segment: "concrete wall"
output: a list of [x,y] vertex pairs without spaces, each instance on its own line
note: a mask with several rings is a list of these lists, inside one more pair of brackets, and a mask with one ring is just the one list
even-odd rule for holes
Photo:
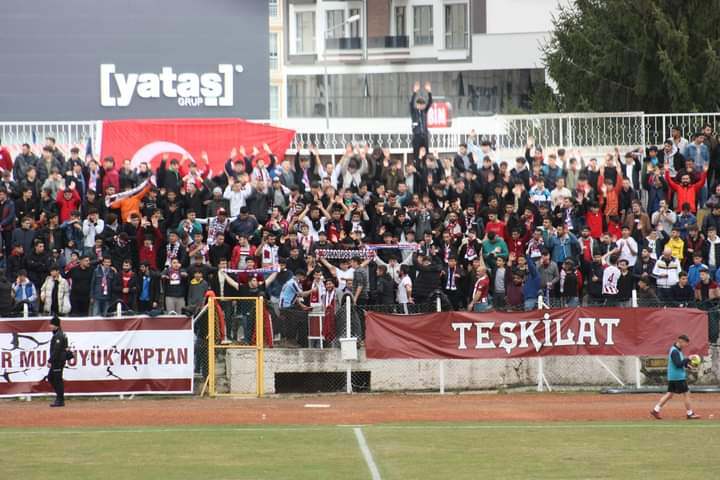
[[557,13],[559,0],[487,0],[487,34],[527,32],[549,32],[552,28],[552,16]]
[[[505,360],[445,360],[445,385],[448,390],[475,390],[507,388],[537,385],[538,362],[536,358]],[[620,385],[609,371],[629,386],[635,386],[636,357],[547,357],[542,360],[546,380],[552,387],[575,386],[599,387]],[[364,350],[360,350],[360,360],[351,364],[354,371],[370,371],[371,391],[407,391],[438,390],[440,385],[438,360],[366,360]],[[275,373],[306,372],[345,372],[348,364],[341,360],[339,350],[267,349],[265,353],[265,383],[266,393],[275,393]],[[247,350],[231,350],[227,352],[226,364],[229,386],[231,393],[255,393],[255,352]],[[711,356],[702,367],[695,384],[717,384],[718,378],[715,372],[720,372],[718,347],[713,347]],[[646,383],[644,376],[640,379]]]

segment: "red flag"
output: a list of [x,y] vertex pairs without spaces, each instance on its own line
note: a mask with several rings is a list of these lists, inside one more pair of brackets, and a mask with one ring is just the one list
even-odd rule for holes
[[180,158],[184,155],[193,160],[203,169],[204,163],[201,159],[201,151],[207,151],[209,164],[215,175],[220,173],[233,148],[244,146],[249,156],[254,145],[261,152],[260,156],[264,158],[263,144],[267,143],[280,162],[294,135],[294,131],[231,118],[229,119],[165,119],[104,121],[102,128],[102,141],[101,148],[102,156],[114,156],[117,166],[126,159],[131,159],[134,166],[142,162],[150,162],[153,169],[157,168],[163,153],[169,153],[171,158]]

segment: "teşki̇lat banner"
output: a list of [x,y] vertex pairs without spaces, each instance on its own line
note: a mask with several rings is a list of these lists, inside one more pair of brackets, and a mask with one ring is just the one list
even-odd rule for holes
[[[138,393],[176,394],[193,392],[194,337],[190,318],[178,316],[138,316],[118,318],[63,318],[61,324],[75,358],[67,362],[64,373],[66,395],[96,395]],[[53,390],[45,378],[48,372],[49,347],[52,331],[48,318],[0,320],[0,396],[18,396],[49,393]]]
[[118,168],[124,159],[129,159],[134,167],[145,161],[155,169],[159,165],[162,154],[167,153],[173,158],[180,159],[184,156],[198,164],[199,168],[206,168],[201,157],[203,151],[207,152],[209,167],[215,175],[222,173],[224,165],[233,148],[245,147],[246,155],[251,155],[254,146],[260,151],[260,156],[267,159],[262,146],[266,143],[281,162],[296,132],[293,131],[238,119],[158,119],[156,120],[130,120],[104,121],[102,125],[102,138],[101,151],[103,156],[114,156]]
[[414,315],[401,315],[366,312],[366,350],[368,359],[478,359],[550,356],[592,355],[614,356],[631,355],[665,355],[678,335],[686,334],[692,339],[688,353],[706,355],[708,351],[708,313],[696,309],[674,308],[663,309],[649,308],[568,308],[552,310],[509,313],[492,312],[488,313],[448,312]]

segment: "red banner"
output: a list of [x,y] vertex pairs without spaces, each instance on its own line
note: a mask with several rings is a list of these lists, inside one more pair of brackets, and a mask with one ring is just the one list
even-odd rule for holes
[[678,335],[687,334],[691,340],[688,354],[708,355],[708,313],[696,309],[617,308],[570,308],[553,310],[507,313],[486,313],[448,312],[414,315],[400,315],[366,312],[366,352],[369,359],[477,359],[549,356],[597,355],[611,356],[634,355],[650,355],[665,356]]
[[280,162],[294,135],[295,131],[250,122],[239,119],[160,119],[158,120],[124,120],[103,122],[101,151],[103,156],[114,156],[118,165],[126,159],[131,159],[134,167],[142,162],[149,162],[155,169],[158,165],[163,153],[169,153],[171,157],[179,159],[184,155],[204,169],[204,163],[201,159],[201,152],[207,152],[210,168],[216,174],[220,173],[233,148],[244,146],[249,156],[255,146],[264,157],[263,144],[267,143]]
[[[68,361],[64,371],[66,395],[99,395],[133,393],[192,393],[194,374],[194,338],[191,318],[176,316],[136,316],[117,318],[62,318],[62,327],[68,339],[69,348],[74,354],[74,359]],[[52,331],[48,318],[0,319],[0,397],[49,394],[52,390],[46,379],[48,373],[49,347]]]

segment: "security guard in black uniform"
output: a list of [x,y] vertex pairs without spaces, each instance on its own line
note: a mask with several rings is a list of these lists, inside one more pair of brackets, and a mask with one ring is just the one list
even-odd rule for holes
[[63,371],[65,363],[68,358],[68,341],[66,336],[60,326],[60,319],[56,314],[50,321],[53,328],[53,335],[50,343],[49,356],[49,365],[50,369],[47,377],[55,392],[56,396],[55,402],[49,405],[52,407],[62,407],[65,405],[64,400],[64,392]]

